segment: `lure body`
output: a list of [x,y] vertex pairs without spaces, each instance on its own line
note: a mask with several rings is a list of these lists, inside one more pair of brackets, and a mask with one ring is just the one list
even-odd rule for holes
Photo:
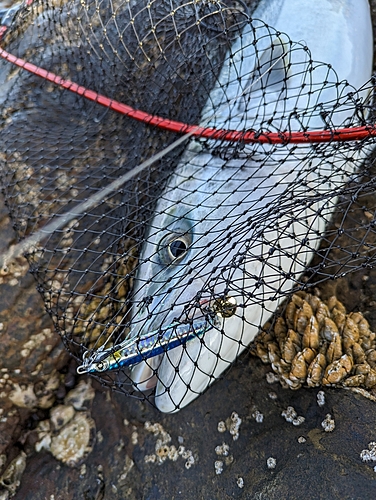
[[132,338],[128,338],[114,347],[105,349],[101,348],[94,352],[84,357],[83,363],[77,370],[78,374],[89,373],[96,373],[125,367],[129,367],[182,345],[194,339],[202,338],[206,332],[213,328],[219,322],[214,317],[212,320],[206,319],[199,319],[191,324],[176,323],[168,326],[155,332],[148,333],[136,339]]

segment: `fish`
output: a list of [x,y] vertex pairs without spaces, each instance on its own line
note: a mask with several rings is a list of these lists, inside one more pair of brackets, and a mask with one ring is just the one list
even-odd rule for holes
[[0,1],[0,26],[5,26],[9,27],[13,21],[16,14],[20,9],[21,7],[21,3],[17,2]]
[[[339,145],[314,146],[307,144],[259,144],[225,143],[217,139],[192,139],[183,153],[180,161],[167,182],[156,206],[141,253],[133,291],[132,329],[126,345],[134,345],[149,332],[161,331],[165,325],[191,324],[189,337],[179,345],[149,354],[131,368],[133,386],[142,391],[154,390],[155,405],[161,412],[174,413],[188,405],[207,389],[247,347],[287,293],[300,283],[299,278],[309,265],[334,210],[337,193],[356,171],[369,150],[359,147],[350,162]],[[372,28],[368,0],[334,0],[261,0],[250,21],[242,29],[226,55],[220,74],[202,110],[200,125],[219,129],[268,131],[315,130],[356,124],[352,94],[371,78],[373,50]],[[215,316],[212,326],[196,339],[192,334],[197,318],[210,314]],[[368,94],[366,90],[358,92],[358,98],[366,101]],[[116,347],[106,351],[105,356],[113,356]]]

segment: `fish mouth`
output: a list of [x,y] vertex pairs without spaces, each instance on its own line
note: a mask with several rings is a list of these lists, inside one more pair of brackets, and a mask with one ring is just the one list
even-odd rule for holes
[[213,298],[202,298],[198,300],[190,307],[186,310],[181,311],[178,319],[174,318],[168,317],[163,325],[156,325],[157,320],[153,317],[150,321],[143,324],[141,329],[142,333],[139,332],[135,341],[138,345],[140,350],[140,355],[144,357],[139,361],[144,361],[164,354],[191,341],[203,338],[206,333],[214,329],[221,330],[224,320],[234,315],[237,309],[237,302],[235,298],[227,295],[222,295],[213,300]]
[[159,356],[179,347],[183,346],[192,341],[203,338],[206,333],[214,329],[220,330],[224,319],[233,315],[236,310],[236,300],[231,297],[224,296],[213,300],[203,298],[195,302],[194,306],[185,311],[181,312],[180,317],[184,316],[183,319],[173,319],[157,327],[155,317],[148,320],[135,332],[120,343],[106,349],[102,347],[93,353],[85,353],[82,364],[77,370],[79,374],[91,372],[96,373],[123,368],[133,368],[139,364],[146,364],[150,369]]
[[192,340],[203,337],[205,333],[215,328],[220,328],[224,319],[233,316],[237,309],[237,302],[235,298],[224,295],[216,298],[203,298],[196,300],[194,304],[182,309],[179,313],[170,314],[165,317],[162,326],[160,322],[159,314],[156,310],[154,317],[140,325],[136,334],[134,333],[128,338],[128,342],[134,342],[138,344],[140,351],[144,351],[145,356],[141,361],[163,354]]
[[[195,342],[199,341],[203,342],[204,336],[211,331],[220,327],[220,317],[212,313],[205,316],[200,315],[183,322],[176,322],[166,326],[159,327],[158,333],[146,334],[140,337],[140,354],[139,363],[135,363],[132,367],[131,372],[132,383],[136,390],[145,393],[159,385],[160,378],[159,371],[170,351],[170,356],[175,356],[181,349],[185,350],[187,346]],[[145,344],[141,345],[143,337],[148,339],[149,346],[145,349]]]
[[[142,326],[142,331],[138,333],[137,338],[132,337],[132,341],[136,344],[140,352],[141,361],[158,356],[195,339],[204,337],[205,333],[215,328],[218,328],[221,322],[220,315],[216,314],[213,309],[209,307],[205,307],[205,313],[202,309],[198,315],[197,311],[181,314],[180,317],[184,315],[184,319],[176,319],[168,320],[162,325],[155,325],[155,320]],[[205,305],[211,302],[207,300],[203,300],[201,305]]]

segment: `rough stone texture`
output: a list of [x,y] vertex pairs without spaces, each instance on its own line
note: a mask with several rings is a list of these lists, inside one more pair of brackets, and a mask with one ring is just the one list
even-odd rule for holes
[[[61,368],[67,363],[68,357],[59,338],[54,334],[50,318],[45,314],[43,304],[35,288],[35,282],[31,275],[27,274],[24,259],[20,259],[16,266],[21,276],[14,277],[14,269],[10,268],[9,273],[2,273],[0,284],[0,360],[0,428],[0,454],[7,452],[8,462],[16,456],[19,450],[13,448],[18,439],[22,439],[25,426],[31,414],[35,416],[44,412],[42,408],[36,412],[31,399],[40,401],[46,395],[51,398],[51,405],[54,399],[53,390],[46,390],[46,386],[51,377],[57,376],[57,370]],[[0,252],[16,241],[4,204],[1,198],[0,209]],[[26,394],[39,395],[29,399],[30,405],[26,404],[23,408],[14,405],[8,396],[14,392],[15,386],[25,390]],[[33,335],[39,334],[44,330],[51,333],[44,336],[43,343],[35,343],[29,351],[27,356],[23,357],[21,353],[25,345],[32,340]],[[17,283],[12,284],[12,279],[16,279]]]
[[[287,498],[360,499],[368,498],[374,488],[375,474],[372,464],[362,462],[360,454],[375,437],[376,416],[374,403],[348,391],[325,390],[326,404],[320,409],[316,399],[318,389],[304,389],[294,392],[282,389],[278,383],[268,385],[264,375],[270,370],[255,359],[244,356],[230,372],[195,402],[178,414],[170,416],[162,415],[148,405],[108,393],[98,388],[92,412],[97,428],[103,438],[97,440],[94,450],[86,460],[86,475],[81,475],[80,468],[72,470],[58,463],[46,452],[30,455],[16,499],[44,499],[55,493],[55,498],[68,499],[78,498],[145,499],[177,498],[192,499],[262,498],[269,499]],[[160,465],[145,462],[145,456],[153,453],[156,438],[145,431],[143,423],[148,421],[161,423],[177,447],[179,435],[184,438],[183,445],[193,451],[195,463],[188,471],[185,467],[185,460],[167,461]],[[234,410],[242,419],[238,440],[234,441],[229,432],[219,433],[217,428],[218,422],[229,417]],[[214,462],[219,459],[214,449],[224,442],[229,445],[233,462],[229,465],[224,464],[222,475],[215,475]],[[299,427],[285,421],[281,414],[290,405],[306,419]],[[337,423],[333,433],[325,433],[321,424],[329,412]],[[127,457],[131,458],[135,465],[124,479],[120,479],[127,462]],[[252,416],[255,407],[264,415],[263,423],[258,423]],[[268,469],[266,463],[268,457],[274,457],[277,463],[275,469]],[[138,435],[138,444],[132,444],[132,435],[136,428]],[[238,477],[244,478],[244,488],[240,489],[237,484]],[[270,399],[269,392],[277,393],[277,400]],[[305,444],[297,441],[302,435],[306,438]],[[130,422],[124,427],[123,418]]]
[[[224,499],[237,498],[262,499],[363,499],[373,497],[376,477],[372,462],[364,463],[359,456],[370,442],[376,440],[376,408],[374,403],[350,391],[325,388],[326,404],[318,407],[316,396],[319,389],[301,389],[295,392],[283,389],[278,383],[268,384],[265,377],[271,368],[245,353],[231,369],[202,396],[177,415],[163,415],[147,404],[108,391],[95,384],[96,394],[91,411],[97,432],[94,448],[81,466],[71,468],[60,463],[47,451],[35,452],[37,423],[49,417],[48,408],[16,408],[8,397],[0,398],[0,454],[6,454],[1,472],[23,451],[27,453],[26,468],[15,496],[15,500],[125,499]],[[31,385],[38,401],[42,398],[46,382],[58,370],[58,387],[50,390],[57,404],[62,404],[67,391],[77,383],[74,363],[67,364],[67,357],[57,336],[48,337],[47,344],[52,347],[46,351],[44,345],[31,351],[31,355],[24,358],[19,354],[32,335],[52,327],[30,275],[17,277],[18,284],[0,283],[0,321],[3,325],[0,331],[0,370],[10,375],[1,391],[9,395],[13,383]],[[376,270],[366,270],[321,286],[322,298],[335,294],[349,311],[361,310],[374,330],[376,326]],[[147,421],[161,424],[177,448],[181,445],[192,451],[194,463],[188,470],[181,455],[176,461],[168,460],[161,464],[145,462],[145,457],[154,454],[157,437],[147,431],[144,425]],[[218,433],[218,422],[226,420],[235,411],[242,419],[238,440],[234,441],[229,432]],[[14,239],[5,210],[0,206],[0,251],[7,247]],[[306,420],[297,427],[286,421],[281,414],[289,405]],[[321,424],[329,412],[336,423],[333,432],[325,432]],[[214,448],[225,443],[230,446],[228,457],[219,457]],[[216,475],[214,463],[219,460],[223,462],[223,473]],[[276,459],[276,466],[273,470],[266,466],[269,457]],[[260,424],[253,416],[257,410],[264,415]],[[371,0],[371,6],[376,17],[376,0]],[[244,488],[239,487],[238,478],[244,479]]]

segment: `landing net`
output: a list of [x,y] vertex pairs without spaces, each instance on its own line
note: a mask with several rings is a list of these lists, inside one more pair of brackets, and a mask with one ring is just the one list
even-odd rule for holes
[[1,182],[7,205],[19,238],[31,242],[25,253],[47,309],[67,349],[80,363],[79,373],[92,372],[102,383],[126,394],[151,400],[163,411],[176,411],[200,394],[231,365],[290,293],[310,290],[320,283],[375,264],[374,164],[372,154],[374,128],[373,81],[357,88],[340,78],[330,65],[313,60],[309,48],[251,17],[256,1],[78,1],[50,0],[17,5],[3,13],[0,71],[1,147]]

